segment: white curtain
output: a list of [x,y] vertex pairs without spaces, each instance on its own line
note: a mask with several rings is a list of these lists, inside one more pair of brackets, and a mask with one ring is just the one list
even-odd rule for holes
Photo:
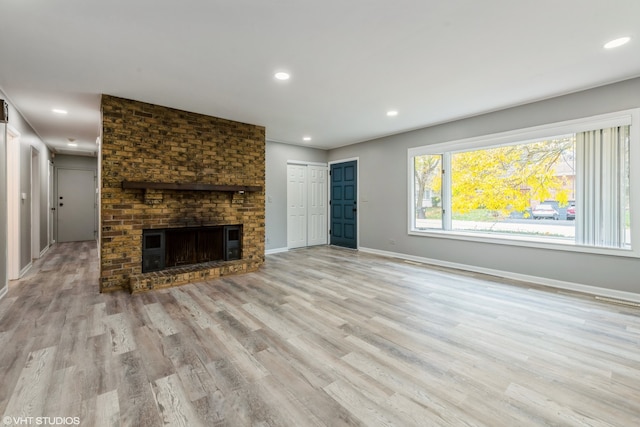
[[622,248],[627,244],[626,237],[625,217],[627,201],[629,126],[622,126],[578,133],[576,137],[576,244]]

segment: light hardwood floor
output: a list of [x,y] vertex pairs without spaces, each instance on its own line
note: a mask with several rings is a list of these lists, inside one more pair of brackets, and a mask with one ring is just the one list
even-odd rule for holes
[[556,292],[539,287],[410,264],[398,260],[327,247],[307,248],[269,256],[260,272],[131,296],[125,292],[98,294],[96,244],[70,243],[55,245],[22,280],[11,283],[9,293],[0,302],[0,413],[7,417],[78,417],[82,426],[325,426],[358,425],[379,426],[636,426],[640,425],[640,309],[600,302],[584,295]]

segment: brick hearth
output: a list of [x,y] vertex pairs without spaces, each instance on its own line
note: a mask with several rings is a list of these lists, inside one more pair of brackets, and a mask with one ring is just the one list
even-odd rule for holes
[[228,275],[245,273],[256,269],[250,267],[245,261],[240,260],[236,261],[219,261],[203,263],[182,267],[174,267],[159,271],[146,273],[134,274],[129,277],[129,286],[128,288],[131,293],[138,293],[154,289],[159,289],[191,283],[204,281]]
[[[254,271],[264,263],[264,238],[265,216],[264,196],[265,174],[265,131],[263,127],[226,120],[141,102],[102,95],[101,182],[100,291],[129,289],[134,292],[204,280],[222,275]],[[142,274],[142,229],[160,229],[200,226],[243,224],[242,255],[240,260],[200,264]]]

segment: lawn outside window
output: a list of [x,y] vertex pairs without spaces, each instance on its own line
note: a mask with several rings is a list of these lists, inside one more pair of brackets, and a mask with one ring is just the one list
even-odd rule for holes
[[408,149],[409,187],[409,234],[576,251],[640,257],[640,231],[636,225],[640,214],[640,184],[640,164],[639,109],[625,111],[474,138]]

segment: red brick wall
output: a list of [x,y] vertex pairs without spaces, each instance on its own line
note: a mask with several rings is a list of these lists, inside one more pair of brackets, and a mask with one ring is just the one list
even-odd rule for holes
[[[102,100],[102,131],[101,236],[100,248],[101,258],[100,289],[104,291],[127,288],[129,276],[141,273],[142,247],[142,229],[203,225],[243,224],[243,260],[247,265],[247,271],[256,270],[264,261],[265,210],[264,199],[265,171],[265,127],[241,123],[141,102],[103,95]],[[262,191],[241,194],[213,191],[142,190],[122,189],[122,181],[135,181],[260,186]]]

